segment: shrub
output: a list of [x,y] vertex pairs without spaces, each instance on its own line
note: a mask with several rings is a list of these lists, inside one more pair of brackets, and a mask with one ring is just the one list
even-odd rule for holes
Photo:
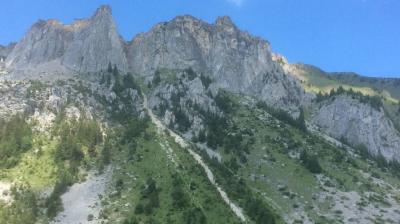
[[123,87],[126,89],[130,88],[133,89],[137,90],[140,95],[141,93],[140,85],[136,82],[136,81],[131,73],[127,73],[123,78]]
[[202,74],[200,75],[200,79],[203,85],[207,90],[209,86],[212,82],[212,79],[208,76],[206,76]]
[[190,67],[186,69],[185,68],[185,73],[190,81],[194,80],[197,76],[197,75],[191,67]]
[[203,224],[207,223],[207,221],[206,217],[201,209],[197,208],[198,207],[194,207],[192,208],[191,208],[184,213],[184,222],[182,223],[191,224]]
[[227,114],[234,112],[235,106],[235,104],[229,96],[229,95],[226,91],[220,90],[215,98],[215,102],[217,107],[222,111]]
[[176,209],[180,209],[183,208],[188,205],[188,199],[184,192],[183,186],[183,182],[176,174],[172,176],[172,185],[171,196],[173,201],[173,205]]
[[315,173],[321,173],[322,171],[322,169],[316,156],[308,154],[306,150],[303,150],[300,155],[300,159],[302,163],[310,172]]
[[124,132],[122,142],[131,142],[131,141],[145,133],[145,132],[148,127],[149,123],[149,119],[148,117],[141,119],[140,119],[136,117],[132,117],[127,121],[125,121],[126,123],[124,127]]
[[109,62],[107,71],[109,72],[107,73],[111,73],[113,69],[112,70],[112,66],[111,62]]
[[148,215],[152,213],[154,209],[159,207],[159,190],[157,187],[155,180],[150,177],[150,178],[147,179],[146,184],[144,187],[144,188],[141,193],[141,201],[143,204],[143,212]]
[[275,218],[273,214],[264,204],[261,199],[255,198],[247,198],[245,204],[245,208],[247,213],[255,222],[256,223],[265,223],[272,224],[276,223]]
[[152,82],[152,86],[157,86],[161,81],[161,74],[159,73],[162,73],[158,70],[156,70],[154,74]]

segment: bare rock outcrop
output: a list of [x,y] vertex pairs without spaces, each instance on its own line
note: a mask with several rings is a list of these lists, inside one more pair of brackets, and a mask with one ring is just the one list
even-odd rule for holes
[[107,68],[109,63],[116,64],[120,70],[127,70],[126,60],[123,48],[123,42],[118,33],[113,19],[111,13],[111,9],[107,6],[101,6],[90,19],[78,20],[69,25],[65,25],[55,20],[41,20],[34,24],[21,41],[20,40],[6,59],[6,68],[13,73],[47,73],[56,72],[67,73],[75,72],[79,73],[88,72],[96,72]]
[[349,96],[337,96],[322,103],[321,107],[314,111],[311,117],[311,122],[320,128],[324,132],[337,139],[344,139],[354,146],[358,146],[362,145],[366,147],[371,154],[376,156],[380,154],[390,161],[393,160],[400,161],[400,135],[393,125],[390,119],[387,118],[383,109],[379,110],[374,109],[370,105],[359,102],[357,99],[353,99]]
[[5,60],[9,54],[14,48],[16,44],[17,43],[11,43],[6,46],[4,46],[0,45],[0,61],[1,59]]

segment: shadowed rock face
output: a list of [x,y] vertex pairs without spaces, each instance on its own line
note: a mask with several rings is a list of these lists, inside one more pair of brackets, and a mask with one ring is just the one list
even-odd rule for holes
[[182,69],[190,67],[197,71],[211,76],[219,87],[228,89],[232,91],[254,95],[271,104],[292,111],[297,111],[304,92],[293,77],[286,75],[279,65],[272,60],[269,43],[240,30],[236,27],[228,17],[219,17],[214,24],[209,24],[190,16],[180,16],[167,23],[160,23],[153,27],[149,32],[138,35],[128,46],[127,55],[131,69],[135,72],[151,78],[157,68]]
[[123,43],[120,38],[111,14],[111,9],[107,6],[101,6],[90,19],[84,20],[79,20],[70,25],[64,25],[55,20],[49,20],[45,21],[41,20],[34,24],[24,37],[15,47],[6,60],[6,66],[10,71],[17,72],[21,71],[42,72],[54,71],[56,70],[63,71],[68,70],[74,72],[95,72],[107,68],[109,63],[116,64],[122,71],[127,69],[125,56],[123,50]]

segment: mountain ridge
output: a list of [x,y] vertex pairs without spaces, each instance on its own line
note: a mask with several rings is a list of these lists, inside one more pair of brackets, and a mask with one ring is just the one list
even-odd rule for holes
[[[99,7],[90,18],[77,20],[71,24],[65,25],[55,20],[39,21],[33,25],[24,38],[16,44],[6,58],[3,67],[11,73],[7,77],[26,79],[32,78],[39,73],[38,79],[45,77],[67,78],[72,74],[94,73],[109,70],[113,67],[123,73],[130,72],[143,79],[146,84],[153,82],[160,69],[181,70],[189,69],[212,80],[210,90],[214,90],[214,96],[218,88],[255,97],[273,107],[281,109],[289,113],[294,118],[298,117],[303,109],[312,106],[317,93],[321,91],[328,93],[333,89],[337,89],[341,83],[339,76],[332,76],[316,67],[298,64],[289,64],[284,57],[272,52],[269,42],[239,29],[228,16],[219,17],[211,24],[189,15],[177,16],[169,21],[156,24],[149,31],[136,35],[132,40],[127,42],[120,37],[109,6],[104,5]],[[394,83],[389,90],[387,98],[381,86],[382,93],[375,91],[375,85],[365,91],[368,96],[380,95],[395,102],[400,102],[389,95],[394,92],[398,95],[395,87],[398,83]],[[384,148],[381,143],[372,147],[368,139],[361,138],[357,143],[364,144],[374,153]],[[388,117],[395,122],[394,126],[400,126],[400,122],[393,106],[389,106],[384,109],[390,112]],[[311,83],[316,78],[329,85],[322,88],[317,84]],[[379,119],[378,115],[369,119],[374,120]],[[342,136],[343,133],[337,133],[333,136]],[[388,134],[392,136],[400,138],[397,134]],[[359,89],[364,92],[364,86]],[[335,86],[330,87],[333,81]],[[195,88],[204,88],[199,85]],[[392,133],[394,129],[387,132]]]
[[6,63],[0,66],[0,223],[20,224],[55,223],[205,223],[396,223],[400,218],[400,105],[392,89],[387,89],[387,82],[380,87],[373,82],[369,85],[334,77],[318,68],[291,64],[282,56],[273,53],[267,41],[241,30],[227,17],[219,17],[211,24],[191,16],[178,16],[169,21],[156,24],[149,31],[139,34],[130,41],[123,40],[118,33],[110,7],[101,5],[91,17],[65,25],[56,20],[38,21],[16,46],[10,46],[11,53],[0,47],[0,53],[7,54]]

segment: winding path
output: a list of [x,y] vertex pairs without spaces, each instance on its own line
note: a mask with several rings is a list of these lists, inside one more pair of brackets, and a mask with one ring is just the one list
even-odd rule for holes
[[152,122],[156,125],[157,129],[161,131],[168,131],[170,135],[174,138],[175,142],[188,151],[190,155],[194,158],[197,163],[203,168],[206,173],[207,177],[211,183],[217,190],[221,196],[223,200],[230,208],[234,213],[242,222],[246,222],[246,218],[241,208],[232,202],[229,198],[225,191],[216,183],[214,175],[210,169],[207,165],[203,160],[201,156],[192,150],[184,139],[173,131],[168,128],[154,115],[152,111],[148,106],[147,98],[144,94],[144,107],[147,111],[150,117]]

